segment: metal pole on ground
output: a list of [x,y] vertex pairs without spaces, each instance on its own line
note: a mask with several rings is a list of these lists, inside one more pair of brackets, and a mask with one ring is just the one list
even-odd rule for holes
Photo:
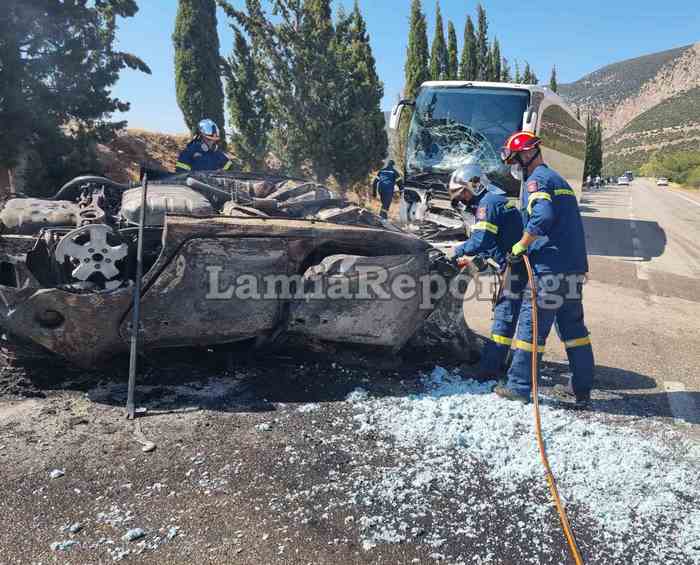
[[133,298],[132,318],[130,342],[130,354],[129,375],[127,405],[127,419],[134,419],[135,415],[135,410],[134,395],[138,349],[138,342],[140,322],[140,306],[141,282],[143,271],[143,235],[146,218],[148,179],[147,173],[144,172],[142,183],[142,196],[137,241],[136,275],[135,280]]

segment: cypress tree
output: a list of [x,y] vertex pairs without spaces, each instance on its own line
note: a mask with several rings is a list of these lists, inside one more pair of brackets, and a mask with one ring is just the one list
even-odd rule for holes
[[477,70],[477,54],[476,37],[474,25],[470,15],[468,15],[465,23],[463,43],[463,48],[460,61],[460,78],[464,80],[477,80],[478,73]]
[[176,97],[187,127],[192,133],[196,132],[198,122],[204,118],[210,118],[215,121],[221,130],[222,143],[226,140],[224,128],[224,96],[221,78],[222,70],[222,61],[219,54],[219,42],[217,30],[216,7],[215,0],[179,0],[174,32],[172,37],[175,50],[175,63]]
[[557,79],[556,66],[553,66],[552,69],[550,78],[549,85],[550,90],[554,92],[558,92],[558,86]]
[[448,57],[447,74],[446,78],[450,80],[454,80],[458,79],[458,50],[456,32],[452,21],[448,21],[448,45],[447,49]]
[[495,82],[501,81],[502,68],[501,67],[501,57],[500,46],[498,40],[494,39],[491,53],[491,57],[492,63],[491,62],[492,73],[491,80]]
[[323,182],[332,173],[330,160],[327,152],[332,143],[333,133],[328,124],[334,124],[333,105],[328,103],[333,97],[335,90],[335,83],[338,79],[332,44],[334,31],[331,14],[331,0],[303,0],[303,18],[301,28],[301,54],[300,61],[302,66],[306,92],[305,100],[308,105],[307,123],[303,126],[310,142],[305,152],[319,181]]
[[365,21],[356,1],[350,16],[340,12],[336,26],[334,48],[337,63],[341,72],[336,94],[337,111],[336,116],[337,121],[334,129],[332,158],[334,174],[342,186],[364,180],[371,171],[379,168],[386,157],[388,143],[384,117],[380,105],[383,94],[383,86],[377,75],[375,60],[371,49]]
[[421,0],[412,0],[409,35],[406,60],[404,68],[405,76],[404,97],[413,99],[416,95],[421,84],[429,79],[428,64],[428,51],[427,28],[425,16],[422,12]]
[[509,83],[513,81],[513,77],[511,75],[511,69],[507,58],[503,57],[502,59],[501,72],[501,82]]
[[436,17],[435,30],[433,40],[431,47],[430,66],[429,71],[431,80],[442,80],[446,77],[448,68],[448,56],[443,27],[443,22],[441,14],[439,2],[436,5]]
[[601,174],[603,165],[602,128],[602,124],[589,114],[586,118],[586,148],[584,166],[584,181],[589,175],[593,178]]
[[491,60],[489,56],[488,29],[488,24],[485,10],[480,3],[477,7],[478,25],[478,29],[476,39],[477,71],[477,80],[489,80]]
[[[429,79],[427,25],[420,0],[412,0],[408,42],[406,59],[404,67],[405,79],[403,96],[408,99],[415,99],[421,84]],[[392,156],[403,167],[404,163],[406,146],[412,113],[404,109],[401,119],[398,135],[398,154]]]
[[515,60],[515,69],[514,82],[518,84],[523,84],[523,78],[521,74],[519,64],[517,60]]
[[532,70],[528,62],[526,60],[525,64],[525,68],[523,72],[522,81],[525,84],[532,84],[534,85],[538,83],[538,78]]
[[270,126],[270,116],[260,78],[260,70],[246,40],[240,31],[234,27],[235,39],[234,50],[228,61],[228,68],[226,74],[226,91],[230,129],[231,148],[235,158],[250,170],[258,170],[264,167],[268,146],[268,134]]

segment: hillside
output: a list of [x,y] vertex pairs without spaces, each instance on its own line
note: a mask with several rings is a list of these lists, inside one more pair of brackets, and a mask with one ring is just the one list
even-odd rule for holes
[[174,171],[177,157],[190,139],[189,135],[175,135],[165,134],[136,129],[128,129],[119,133],[115,139],[108,144],[97,146],[98,157],[101,164],[104,168],[105,175],[119,182],[127,182],[131,180],[138,180],[140,167],[143,162],[150,168]]
[[560,85],[560,93],[569,103],[580,108],[582,113],[590,113],[602,120],[606,139],[613,136],[622,130],[634,119],[665,100],[700,86],[700,43],[694,44],[615,63],[602,68],[573,83]]
[[633,119],[627,126],[607,140],[605,145],[606,169],[617,171],[630,169],[635,170],[648,161],[651,154],[696,148],[700,142],[700,86],[688,91],[677,94],[667,99]]

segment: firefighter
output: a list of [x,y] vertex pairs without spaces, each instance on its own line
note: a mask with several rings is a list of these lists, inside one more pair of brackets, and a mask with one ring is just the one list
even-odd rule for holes
[[505,364],[517,323],[520,310],[521,294],[526,282],[526,278],[521,265],[516,265],[505,280],[506,258],[512,247],[522,236],[522,218],[514,203],[510,202],[503,191],[491,184],[478,163],[462,165],[451,176],[448,188],[453,205],[463,204],[474,213],[476,222],[471,228],[471,237],[455,249],[453,257],[458,267],[462,268],[471,265],[473,256],[494,259],[500,267],[501,290],[494,303],[491,339],[486,342],[481,358],[478,375],[481,380],[498,379],[504,375]]
[[219,149],[220,137],[220,132],[216,123],[210,119],[204,119],[199,122],[197,133],[180,154],[176,164],[176,172],[208,171],[219,170],[228,170],[232,167],[233,163],[228,155]]
[[400,175],[394,167],[395,164],[393,160],[389,160],[386,166],[377,173],[372,185],[373,193],[373,197],[376,198],[378,189],[382,205],[380,213],[380,218],[387,219],[389,210],[393,197],[395,185],[400,189],[398,190],[403,191],[403,182]]
[[[507,141],[502,150],[501,159],[510,166],[514,176],[524,180],[521,204],[524,228],[523,237],[512,246],[512,256],[517,257],[527,253],[533,268],[538,299],[538,362],[544,348],[545,342],[553,324],[565,345],[572,374],[571,381],[565,392],[577,407],[584,408],[589,404],[594,374],[594,360],[590,336],[584,321],[582,290],[588,267],[584,230],[576,195],[564,178],[545,164],[542,157],[539,138],[530,132],[516,132]],[[531,391],[532,303],[530,290],[526,290],[523,295],[513,361],[508,371],[506,384],[495,388],[494,392],[501,397],[526,403],[530,401]]]

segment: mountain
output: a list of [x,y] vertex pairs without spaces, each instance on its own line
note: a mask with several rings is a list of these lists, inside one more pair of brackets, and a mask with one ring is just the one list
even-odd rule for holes
[[611,171],[624,170],[635,170],[648,161],[651,154],[658,152],[684,151],[696,148],[700,143],[700,86],[674,95],[636,117],[621,130],[605,141],[605,164]]
[[700,132],[700,42],[611,64],[585,76],[574,83],[560,85],[559,93],[572,105],[579,108],[582,115],[591,114],[602,121],[604,133],[604,152],[605,170],[613,175],[628,169],[637,170],[654,152],[687,148],[687,142],[697,142]]

